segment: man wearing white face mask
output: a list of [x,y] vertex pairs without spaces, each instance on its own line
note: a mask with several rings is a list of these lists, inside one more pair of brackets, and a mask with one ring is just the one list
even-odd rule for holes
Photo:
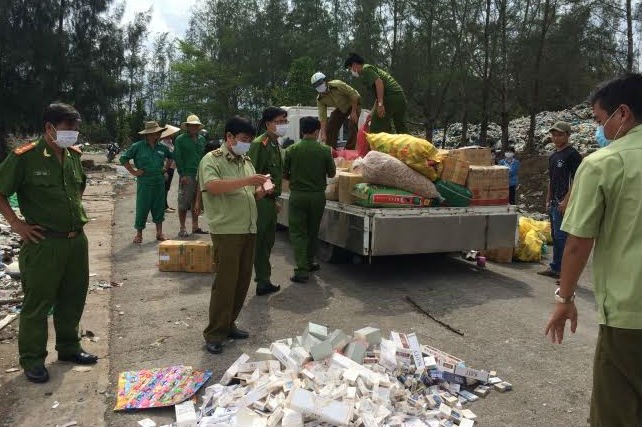
[[[318,115],[321,123],[320,140],[325,142],[328,145],[336,149],[339,130],[348,117],[350,119],[348,127],[348,136],[346,145],[346,149],[354,149],[356,145],[356,141],[358,121],[361,110],[360,105],[361,98],[359,92],[341,80],[333,80],[329,81],[324,74],[320,72],[316,72],[311,78],[311,83],[318,93],[317,100]],[[335,108],[328,119],[327,108],[329,107]]]
[[[24,298],[20,315],[19,344],[20,363],[28,380],[37,383],[48,382],[49,375],[44,363],[47,353],[47,313],[54,306],[54,322],[58,360],[80,364],[92,364],[97,362],[97,357],[84,351],[80,345],[78,326],[84,308],[88,285],[88,241],[82,229],[88,220],[82,204],[82,196],[87,181],[80,162],[80,150],[73,146],[77,140],[80,116],[77,110],[70,105],[55,103],[47,107],[44,114],[44,137],[15,149],[0,166],[0,212],[24,241],[19,258]],[[20,209],[25,219],[21,221],[10,207],[6,197],[17,192]]]
[[516,189],[519,182],[519,178],[518,177],[519,173],[520,163],[515,157],[515,150],[514,146],[509,146],[504,155],[504,159],[499,160],[498,164],[501,166],[505,166],[509,168],[509,202],[512,206],[516,204]]
[[571,320],[571,332],[576,332],[578,315],[574,302],[576,285],[592,251],[592,282],[596,302],[599,327],[593,366],[593,384],[590,411],[590,426],[642,426],[642,262],[642,169],[642,74],[628,74],[601,85],[590,99],[595,120],[610,143],[605,147],[587,156],[578,169],[562,228],[568,235],[562,263],[560,286],[555,295],[556,304],[545,330],[554,343],[562,343],[566,321]]
[[257,175],[250,159],[247,155],[255,129],[246,118],[234,117],[225,124],[225,143],[222,147],[208,153],[201,160],[198,170],[199,189],[202,194],[202,200],[211,235],[217,272],[212,287],[209,311],[209,323],[203,333],[208,351],[215,354],[222,353],[224,343],[228,338],[239,339],[249,338],[249,333],[237,328],[236,321],[244,302],[251,279],[257,228],[257,214],[256,201],[270,193],[262,188],[268,179],[265,175]]

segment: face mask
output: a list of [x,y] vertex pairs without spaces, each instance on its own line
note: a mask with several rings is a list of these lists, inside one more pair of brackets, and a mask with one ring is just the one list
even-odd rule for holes
[[350,70],[351,73],[353,77],[357,78],[358,76],[359,78],[359,73],[353,70]]
[[323,93],[326,92],[327,88],[326,82],[322,84],[315,88],[319,93]]
[[285,136],[289,127],[289,125],[287,124],[277,124],[275,134],[282,137],[283,136]]
[[244,155],[249,151],[251,144],[251,143],[239,141],[236,141],[236,145],[233,145],[231,148],[235,155],[242,156]]
[[514,153],[510,152],[506,152],[504,155],[506,159],[512,159],[514,157]]
[[[609,121],[613,116],[617,110],[616,110],[608,118],[603,125],[597,127],[595,135],[596,141],[601,148],[608,146],[612,141],[606,137],[604,132],[604,128]],[[616,140],[622,126],[622,125],[620,125],[614,139]]]
[[56,132],[56,138],[52,138],[58,147],[63,148],[68,148],[74,145],[77,141],[79,133],[78,131],[64,130],[58,130],[54,129]]

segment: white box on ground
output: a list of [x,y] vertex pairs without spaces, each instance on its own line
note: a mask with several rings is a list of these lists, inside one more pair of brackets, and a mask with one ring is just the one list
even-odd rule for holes
[[238,372],[239,365],[246,363],[250,358],[247,354],[243,353],[227,370],[224,374],[220,381],[221,385],[227,385],[231,382],[234,377]]
[[320,340],[325,340],[328,336],[328,329],[326,326],[320,325],[310,322],[309,322],[307,327],[304,333],[304,335],[307,333],[315,337]]
[[176,423],[177,427],[196,427],[197,417],[195,409],[194,404],[190,399],[186,401],[175,405]]
[[358,363],[362,364],[364,358],[367,350],[366,346],[361,342],[357,341],[352,341],[354,342],[349,343],[345,351],[345,356]]
[[367,342],[368,346],[380,344],[382,337],[381,330],[373,327],[364,327],[354,332],[354,338]]
[[352,417],[352,406],[347,403],[320,397],[309,391],[304,389],[296,388],[291,393],[288,402],[290,408],[305,414],[315,415],[322,421],[335,425],[344,426],[348,425]]

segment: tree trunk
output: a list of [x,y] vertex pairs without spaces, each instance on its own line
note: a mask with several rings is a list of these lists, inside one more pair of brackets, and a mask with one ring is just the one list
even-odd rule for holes
[[507,150],[509,143],[509,134],[508,130],[509,122],[509,118],[507,94],[508,88],[507,82],[508,78],[508,60],[507,37],[507,18],[506,14],[507,4],[507,0],[501,0],[500,11],[501,33],[501,48],[502,68],[500,86],[500,106],[501,110],[500,114],[501,120],[501,138],[502,152]]
[[482,146],[486,146],[487,138],[488,120],[489,122],[488,106],[490,91],[490,55],[490,22],[491,0],[486,0],[486,11],[484,31],[484,54],[482,98],[482,116],[480,132],[480,143]]
[[633,72],[634,52],[633,42],[632,13],[632,4],[631,0],[626,0],[626,8],[627,30],[627,72]]

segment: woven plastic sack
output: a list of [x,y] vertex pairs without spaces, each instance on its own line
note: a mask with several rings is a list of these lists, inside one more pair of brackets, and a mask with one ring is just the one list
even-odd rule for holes
[[409,167],[401,161],[387,154],[376,151],[370,151],[359,163],[360,171],[366,182],[401,189],[428,199],[439,198],[440,196],[433,182],[424,176]]
[[359,154],[360,157],[364,157],[370,151],[370,147],[368,143],[367,136],[368,131],[369,133],[370,117],[368,118],[361,127],[358,131],[356,141],[356,150]]
[[525,234],[523,240],[521,237],[520,239],[514,255],[517,260],[527,262],[538,262],[541,260],[542,246],[543,243],[542,234],[536,230],[532,229]]
[[439,150],[426,140],[405,134],[397,134],[378,133],[374,134],[367,134],[367,139],[372,150],[386,153],[400,160],[404,163],[434,182],[439,176],[438,168],[439,162],[437,156]]
[[468,207],[472,200],[472,192],[467,188],[458,184],[448,181],[439,179],[435,183],[435,187],[444,200],[442,203],[444,206],[455,207]]
[[355,196],[355,204],[366,207],[400,208],[423,207],[433,206],[437,202],[432,199],[425,198],[413,193],[395,188],[367,183],[359,183],[354,186],[352,194]]
[[520,231],[519,229],[520,236],[525,235],[529,230],[533,229],[541,233],[543,238],[544,242],[548,244],[552,244],[552,240],[551,227],[550,221],[539,221],[531,218],[525,217],[521,217],[520,220]]

